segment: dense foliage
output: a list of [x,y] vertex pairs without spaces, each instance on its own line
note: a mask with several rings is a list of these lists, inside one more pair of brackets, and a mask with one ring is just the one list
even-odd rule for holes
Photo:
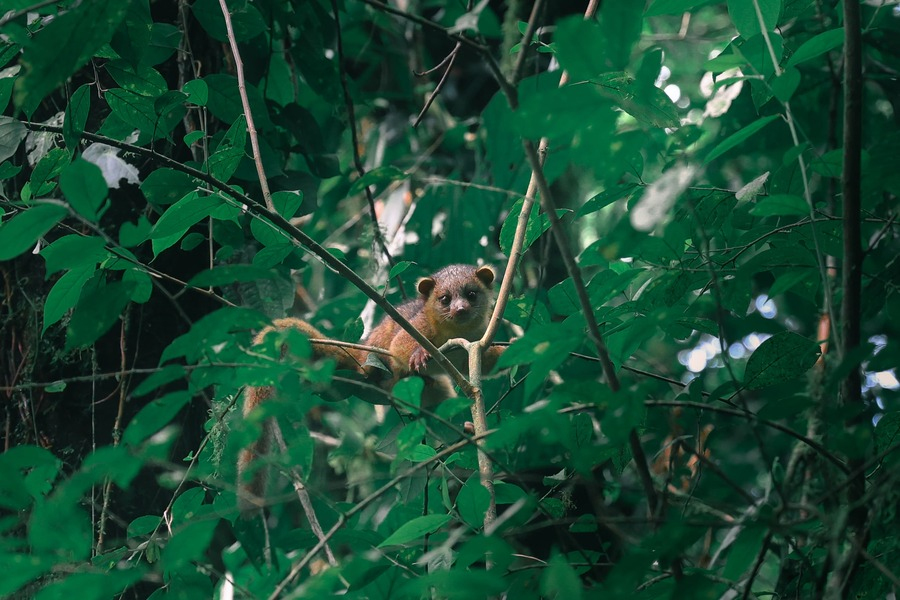
[[[0,22],[0,268],[4,284],[0,328],[4,432],[0,468],[0,595],[21,598],[357,598],[757,598],[886,598],[900,587],[898,520],[900,309],[897,212],[900,145],[900,5],[878,0],[605,0],[596,2],[429,0],[59,0],[6,0]],[[413,294],[415,279],[450,263],[491,264],[513,283],[496,340],[512,340],[495,371],[438,406],[420,406],[421,379],[404,379],[387,395],[311,356],[311,346],[300,335],[275,335],[254,346],[253,335],[275,318],[298,314],[338,340],[356,341],[390,303]],[[286,447],[271,452],[267,516],[240,517],[236,500],[235,456],[259,435],[267,418],[279,423]],[[244,388],[273,384],[276,396],[244,419],[239,408]]]

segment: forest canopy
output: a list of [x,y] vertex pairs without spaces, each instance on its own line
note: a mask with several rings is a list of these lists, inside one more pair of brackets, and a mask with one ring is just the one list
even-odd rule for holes
[[[896,219],[900,186],[900,3],[895,0],[527,0],[6,0],[0,17],[0,387],[4,401],[0,485],[0,596],[14,598],[448,598],[889,598],[900,591],[898,505],[900,445],[900,233]],[[404,302],[417,298],[485,316],[477,333],[439,336]],[[392,336],[411,336],[399,361],[389,342],[354,348],[385,317]],[[263,472],[269,475],[257,507],[247,511],[241,489]],[[441,293],[444,273],[466,273],[466,285]],[[366,357],[362,368],[348,369],[339,352]],[[305,321],[301,329],[268,327],[286,317]],[[267,447],[238,470],[241,451]]]

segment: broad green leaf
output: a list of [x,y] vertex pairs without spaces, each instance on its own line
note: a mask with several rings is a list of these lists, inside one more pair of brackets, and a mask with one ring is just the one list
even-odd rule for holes
[[430,446],[420,444],[410,449],[406,455],[406,459],[414,463],[427,461],[433,458],[436,454],[436,450]]
[[16,597],[13,593],[26,584],[39,578],[46,573],[50,572],[52,568],[58,565],[59,559],[51,554],[44,555],[31,551],[26,554],[9,552],[11,551],[3,548],[0,552],[0,564],[4,565],[4,575],[0,580],[0,595],[11,598]]
[[750,211],[750,214],[761,217],[798,215],[803,216],[809,214],[809,208],[805,200],[799,196],[782,194],[779,194],[761,198],[753,207]]
[[37,502],[29,520],[28,537],[32,550],[38,554],[54,554],[64,561],[79,561],[89,557],[91,550],[91,523],[88,515],[77,503],[70,501],[67,494],[56,493],[42,501]]
[[22,122],[7,116],[0,115],[0,162],[4,161],[14,155],[20,144],[27,134],[27,130]]
[[767,532],[765,528],[752,526],[743,529],[734,544],[729,548],[727,561],[722,575],[730,580],[740,580],[744,573],[753,567]]
[[151,401],[147,404],[131,419],[123,435],[123,442],[130,445],[138,444],[164,427],[191,399],[190,393],[183,391],[171,393]]
[[22,58],[23,74],[16,83],[13,102],[29,114],[44,97],[64,83],[76,70],[87,62],[101,46],[110,40],[115,30],[129,8],[130,2],[118,0],[89,0],[58,16],[35,34]]
[[201,487],[195,487],[186,490],[179,494],[172,506],[171,513],[171,517],[172,525],[176,527],[188,523],[199,515],[205,502],[206,491]]
[[186,82],[182,88],[182,91],[188,94],[188,102],[200,106],[205,106],[208,101],[209,94],[209,90],[206,82],[200,79],[196,79]]
[[277,191],[272,194],[272,200],[277,213],[285,219],[290,219],[294,217],[302,204],[304,196],[300,189],[295,191]]
[[650,126],[660,128],[677,128],[681,126],[679,111],[668,96],[660,89],[653,85],[648,85],[637,81],[626,73],[612,72],[592,79],[590,83],[594,85],[601,96],[608,98],[623,110],[638,120]]
[[471,527],[477,530],[481,530],[484,525],[484,519],[490,500],[490,493],[481,485],[477,471],[476,474],[469,478],[458,494],[456,500],[456,507],[462,520]]
[[565,558],[559,554],[555,554],[551,559],[547,567],[541,574],[541,592],[544,597],[571,600],[578,600],[583,597],[583,590],[581,580],[575,571]]
[[72,95],[66,108],[63,126],[63,135],[66,147],[72,154],[78,147],[78,143],[84,130],[90,110],[90,92],[93,87],[88,84],[82,84]]
[[[240,96],[236,77],[222,73],[215,73],[205,76],[202,80],[207,84],[209,93],[207,106],[211,113],[225,123],[234,123],[237,118],[243,114],[243,107]],[[272,125],[266,105],[259,91],[255,86],[248,84],[246,88],[254,121],[258,130],[263,133]]]
[[419,517],[407,522],[389,536],[382,542],[378,544],[378,548],[383,548],[391,546],[403,545],[421,538],[436,531],[449,523],[452,517],[447,514],[433,514]]
[[398,276],[407,270],[413,263],[409,261],[400,261],[392,267],[389,273],[389,279],[392,279]]
[[44,303],[43,312],[43,321],[42,334],[51,325],[59,321],[66,312],[74,307],[86,282],[92,278],[95,272],[94,265],[71,269],[57,280],[51,289]]
[[240,162],[244,157],[247,137],[247,126],[246,119],[242,113],[229,128],[221,142],[207,163],[211,175],[222,181],[228,181],[237,169]]
[[[748,39],[758,34],[763,30],[761,22],[764,26],[765,31],[773,31],[778,22],[782,8],[782,0],[727,0],[729,14],[738,31],[743,38]],[[757,13],[757,5],[759,9]]]
[[820,350],[815,342],[790,331],[782,331],[763,342],[754,352],[748,361],[744,375],[744,385],[749,389],[758,389],[802,377],[817,360]]
[[209,216],[213,210],[222,204],[222,199],[215,195],[201,195],[196,192],[191,192],[166,210],[156,223],[150,234],[150,239],[157,240],[176,235],[180,237],[189,228],[201,220]]
[[128,449],[120,445],[118,446],[103,446],[98,448],[87,457],[82,465],[82,472],[91,474],[96,480],[109,479],[122,489],[127,489],[144,465],[144,461],[136,456]]
[[94,236],[85,236],[73,234],[61,237],[43,249],[40,254],[45,261],[45,269],[47,276],[61,270],[89,267],[94,267],[98,263],[106,259],[109,255],[102,238]]
[[722,155],[746,140],[772,122],[779,119],[780,115],[771,115],[766,117],[762,117],[733,134],[721,142],[705,157],[704,162],[707,165],[716,158]]
[[621,199],[631,199],[637,184],[623,184],[604,191],[592,197],[584,203],[578,212],[578,218],[600,210],[613,203]]
[[138,565],[123,569],[116,569],[108,572],[80,573],[70,574],[60,581],[56,581],[44,587],[34,596],[34,600],[68,600],[75,598],[82,600],[104,600],[121,595],[123,591],[140,580],[145,575],[145,567]]
[[[235,38],[239,42],[246,42],[267,29],[266,21],[255,6],[251,3],[239,0],[228,0],[228,6]],[[217,0],[198,0],[191,5],[191,11],[206,32],[213,38],[221,42],[227,42],[228,38],[221,6]]]
[[77,157],[73,162],[66,166],[60,175],[59,184],[66,199],[75,211],[87,219],[96,222],[98,218],[98,210],[107,196],[107,185],[102,173],[96,165]]
[[[549,217],[545,214],[539,214],[539,202],[533,202],[523,241],[522,252],[526,251],[539,237],[551,227]],[[517,221],[521,212],[525,200],[521,199],[515,203],[504,221],[500,235],[500,242],[501,250],[508,256],[511,250],[517,225]],[[556,215],[561,218],[567,211],[558,208]]]
[[156,372],[151,374],[139,384],[132,392],[133,396],[138,397],[143,396],[162,386],[186,377],[186,372],[181,365],[167,365]]
[[795,66],[812,59],[837,48],[843,45],[846,31],[842,28],[837,28],[819,34],[803,43],[794,53],[787,62],[787,66]]
[[409,174],[393,166],[384,166],[370,170],[362,177],[353,182],[348,195],[354,195],[362,192],[368,186],[381,186],[398,181],[402,181],[408,178]]
[[165,79],[152,67],[142,65],[136,69],[124,61],[118,60],[107,63],[104,68],[122,89],[131,92],[144,96],[154,98],[160,95],[168,89]]
[[800,84],[801,78],[800,72],[794,68],[789,67],[784,69],[781,75],[774,78],[770,84],[773,94],[780,102],[784,103],[790,100]]
[[122,311],[131,299],[134,284],[123,282],[115,282],[110,284],[85,285],[68,325],[66,337],[66,349],[68,350],[89,345],[95,341],[117,322]]
[[161,522],[161,517],[154,515],[146,515],[135,518],[128,524],[127,531],[127,536],[130,538],[135,538],[149,535],[155,531],[159,526]]
[[141,191],[150,203],[160,206],[169,205],[184,197],[189,193],[197,189],[199,183],[188,174],[168,168],[159,168],[151,172],[140,186]]
[[56,184],[51,179],[57,176],[70,161],[71,157],[66,151],[60,148],[54,148],[44,155],[35,167],[29,180],[31,187],[32,197],[38,198],[47,194],[55,188]]
[[125,123],[147,135],[156,134],[159,127],[158,118],[152,99],[146,97],[139,94],[122,89],[113,89],[106,92],[106,99],[114,114]]
[[66,216],[68,211],[63,207],[55,204],[40,204],[22,212],[0,225],[0,260],[9,260],[33,248],[38,239],[44,235]]
[[262,279],[276,279],[282,276],[275,271],[244,264],[237,264],[233,265],[227,265],[206,270],[199,273],[189,280],[188,285],[198,287],[211,287],[227,285],[240,282],[247,282]]
[[180,530],[170,539],[163,551],[162,556],[163,565],[167,572],[171,573],[190,565],[192,561],[199,559],[207,549],[219,520],[209,515],[203,520],[196,520]]

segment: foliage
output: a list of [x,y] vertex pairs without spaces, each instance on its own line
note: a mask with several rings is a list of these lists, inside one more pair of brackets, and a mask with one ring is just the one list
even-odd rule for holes
[[[843,228],[856,220],[841,210],[844,41],[852,35],[835,3],[806,0],[604,0],[597,16],[584,20],[578,3],[530,3],[228,0],[230,29],[217,2],[65,1],[11,4],[0,18],[0,268],[4,281],[2,364],[6,397],[5,453],[0,454],[1,595],[15,597],[143,598],[408,597],[613,598],[885,596],[900,585],[896,485],[900,421],[897,197],[899,13],[893,3],[862,3],[865,79],[862,167],[862,345],[843,345],[840,306],[852,291],[841,282]],[[489,429],[482,446],[496,475],[492,493],[481,482],[474,438],[464,430],[469,398],[419,407],[420,384],[405,380],[392,391],[395,409],[376,419],[376,404],[387,400],[312,355],[303,339],[294,335],[284,358],[275,339],[254,347],[252,336],[274,318],[300,313],[337,339],[358,340],[382,296],[399,303],[417,278],[451,262],[506,264],[522,211],[530,216],[501,335],[512,340],[495,375],[482,381]],[[266,520],[239,517],[235,492],[237,452],[259,436],[269,417],[280,423],[287,447],[265,459],[274,472]],[[560,206],[523,210],[531,169],[522,142],[548,141],[544,174]],[[330,568],[290,483],[299,472],[338,564]],[[235,409],[246,386],[275,385],[275,396],[244,419]],[[595,319],[622,386],[617,392],[601,371],[601,352],[585,331]],[[848,403],[838,388],[858,368],[865,372],[862,403]],[[555,243],[574,249],[590,309],[585,315],[580,279]],[[268,204],[254,157],[273,193]]]

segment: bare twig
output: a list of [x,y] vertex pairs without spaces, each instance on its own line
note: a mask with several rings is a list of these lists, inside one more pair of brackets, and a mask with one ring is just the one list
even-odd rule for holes
[[247,93],[242,60],[234,33],[230,14],[225,0],[218,0],[225,22],[227,34],[235,63],[235,69],[238,81],[238,86],[244,114],[247,121],[247,126],[253,152],[253,157],[256,168],[261,189],[265,204],[269,211],[276,212],[262,162],[257,133]]

